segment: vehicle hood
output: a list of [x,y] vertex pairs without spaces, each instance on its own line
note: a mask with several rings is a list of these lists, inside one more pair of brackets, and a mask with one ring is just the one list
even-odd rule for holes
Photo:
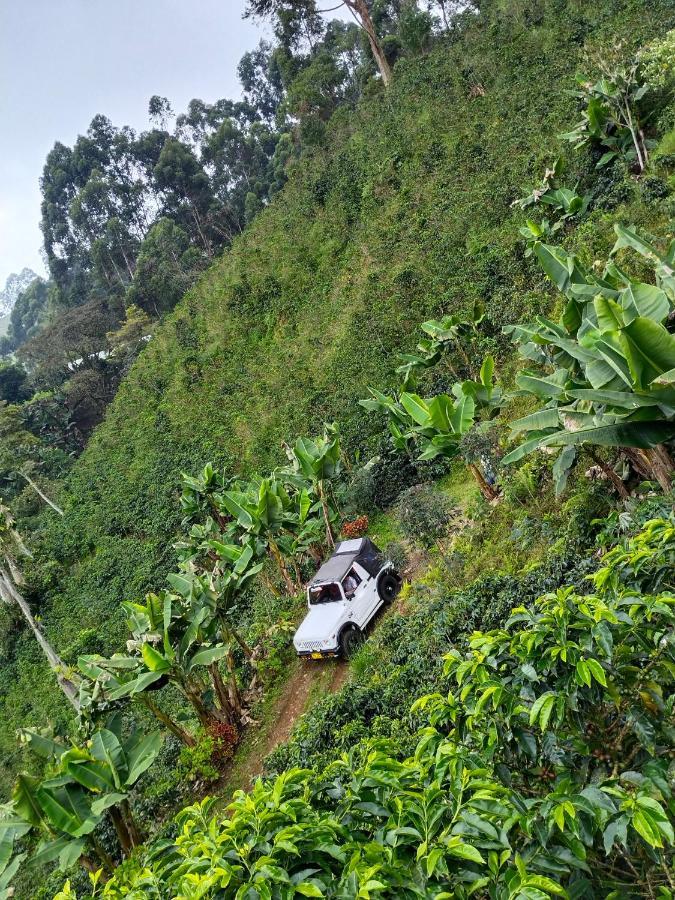
[[344,601],[335,601],[330,603],[318,604],[310,608],[305,618],[297,630],[294,639],[294,643],[297,648],[301,643],[325,640],[331,637],[340,622],[348,614],[348,603]]

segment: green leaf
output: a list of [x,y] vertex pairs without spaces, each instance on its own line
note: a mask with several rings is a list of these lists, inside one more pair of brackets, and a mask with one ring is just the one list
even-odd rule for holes
[[518,461],[541,446],[544,435],[539,435],[524,442],[504,456],[501,461],[502,465],[508,465]]
[[563,384],[560,383],[560,377],[554,375],[547,377],[525,374],[519,374],[516,379],[516,383],[519,388],[533,394],[542,399],[560,399],[565,393]]
[[627,836],[628,817],[623,815],[608,823],[603,834],[603,840],[605,852],[608,856],[613,848],[614,843],[618,841],[622,845],[626,846]]
[[295,892],[303,896],[307,897],[320,898],[324,896],[323,892],[313,883],[306,881],[295,885]]
[[466,434],[473,424],[475,412],[475,402],[473,397],[464,394],[458,400],[451,418],[451,426],[454,433],[462,435]]
[[574,432],[563,432],[544,438],[540,442],[542,446],[553,446],[576,445],[586,443],[601,446],[650,448],[670,440],[675,434],[675,422],[657,421],[649,422],[622,422],[612,425],[606,425],[595,428],[582,429]]
[[23,773],[18,775],[12,795],[13,804],[18,815],[34,826],[39,827],[44,821],[44,813],[36,793],[40,783],[40,779],[34,776]]
[[225,646],[217,646],[198,651],[191,659],[188,665],[188,672],[199,666],[207,666],[227,656],[229,648]]
[[40,843],[31,857],[28,865],[29,869],[38,868],[53,862],[60,857],[62,853],[66,852],[66,858],[71,854],[67,849],[73,846],[76,848],[85,843],[80,839],[74,839],[66,835],[61,835],[55,839],[46,841]]
[[116,735],[106,729],[100,729],[95,732],[91,742],[91,753],[94,759],[106,764],[111,771],[115,786],[118,790],[124,782],[127,774],[127,762],[122,746]]
[[606,676],[601,664],[595,659],[590,658],[586,660],[586,664],[593,678],[605,688],[607,685]]
[[637,810],[631,820],[631,825],[649,845],[655,848],[663,848],[663,843],[662,836],[657,824],[649,812],[642,810]]
[[253,518],[246,507],[247,500],[246,495],[239,492],[228,491],[222,494],[222,501],[226,509],[237,521],[240,526],[246,530],[252,529],[254,522]]
[[623,309],[615,301],[598,295],[593,302],[598,322],[599,327],[602,332],[608,331],[613,332],[620,330],[624,325]]
[[125,783],[128,786],[132,786],[138,779],[152,764],[156,758],[161,748],[162,738],[160,732],[155,732],[146,735],[131,749],[127,751],[127,764],[128,772]]
[[142,645],[141,652],[144,663],[151,672],[164,672],[171,668],[171,662],[167,659],[146,641]]
[[480,372],[480,381],[486,389],[491,390],[495,367],[494,359],[491,355],[487,355],[482,364]]
[[620,338],[636,387],[643,390],[657,377],[675,367],[675,335],[670,334],[663,325],[643,317],[637,317],[622,330]]
[[574,447],[566,446],[557,457],[552,469],[555,491],[556,496],[560,496],[564,491],[567,485],[568,477],[576,459],[576,451]]
[[80,837],[93,831],[100,817],[93,816],[82,789],[78,786],[71,784],[59,784],[51,782],[45,782],[37,789],[37,796],[40,804],[51,824],[59,830],[65,832],[73,837]]
[[585,660],[579,660],[576,665],[576,671],[579,683],[590,687],[591,683],[591,673]]
[[401,403],[406,411],[410,416],[418,425],[425,426],[429,424],[430,417],[428,408],[426,402],[417,395],[410,393],[402,393],[400,399]]
[[190,578],[180,574],[174,573],[169,573],[167,576],[167,580],[177,593],[183,597],[188,599],[191,595],[193,586],[193,580]]
[[557,428],[560,423],[558,409],[554,407],[552,408],[545,408],[536,412],[520,418],[510,423],[511,435],[513,437],[524,431],[541,431],[552,428]]
[[662,289],[653,285],[633,282],[620,295],[622,304],[631,321],[638,316],[653,320],[659,323],[663,323],[670,313],[670,304],[667,296]]
[[118,687],[111,691],[106,693],[107,699],[112,701],[143,692],[148,687],[163,677],[163,672],[160,671],[156,672],[147,672],[140,675],[136,678],[122,684]]
[[447,851],[450,855],[484,865],[485,861],[484,858],[476,848],[469,844],[460,841],[457,843],[448,843]]

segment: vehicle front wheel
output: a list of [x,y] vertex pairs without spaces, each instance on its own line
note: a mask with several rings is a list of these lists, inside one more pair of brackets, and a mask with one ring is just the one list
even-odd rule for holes
[[363,643],[364,639],[363,632],[357,626],[353,625],[345,629],[340,636],[340,649],[342,657],[349,660],[356,652]]
[[378,592],[381,599],[387,604],[392,602],[398,594],[400,589],[400,580],[391,572],[385,572],[380,578],[378,584]]

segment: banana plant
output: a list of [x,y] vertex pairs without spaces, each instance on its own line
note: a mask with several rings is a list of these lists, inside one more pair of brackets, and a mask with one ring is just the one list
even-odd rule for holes
[[[370,412],[386,412],[393,445],[396,450],[416,450],[420,460],[429,460],[441,456],[449,460],[461,453],[461,440],[474,425],[478,411],[484,409],[494,412],[501,405],[501,391],[493,384],[494,360],[489,355],[482,364],[479,381],[467,381],[455,384],[452,389],[452,395],[440,394],[426,400],[413,393],[403,391],[397,399],[389,397],[374,389],[370,389],[371,398],[359,401],[362,406]],[[476,463],[470,463],[469,467],[485,497],[491,500],[497,496],[496,490],[490,485]]]
[[[157,757],[161,746],[161,738],[158,732],[146,735],[135,729],[127,736],[123,735],[120,715],[109,717],[105,728],[97,729],[84,746],[66,745],[48,733],[25,729],[20,732],[20,741],[50,764],[51,774],[43,779],[24,773],[16,781],[11,802],[3,807],[0,816],[0,889],[3,878],[8,884],[23,863],[36,867],[57,861],[60,869],[66,870],[79,861],[92,872],[101,867],[112,873],[114,862],[95,836],[95,831],[107,814],[112,822],[118,837],[121,853],[125,858],[144,840],[134,819],[129,802],[129,791]],[[33,852],[14,854],[16,841],[30,834],[35,835]]]
[[477,300],[467,318],[448,314],[439,320],[429,320],[422,323],[421,329],[427,336],[418,343],[415,353],[400,354],[402,363],[395,371],[402,376],[404,390],[412,385],[415,376],[422,371],[434,367],[443,357],[454,379],[459,377],[451,358],[451,353],[455,352],[460,355],[467,371],[471,373],[472,365],[463,345],[469,335],[476,332],[477,326],[484,320],[485,312],[483,303]]
[[[601,276],[588,272],[577,259],[560,248],[537,243],[534,251],[545,272],[568,300],[558,323],[540,316],[532,323],[505,328],[519,346],[521,355],[538,366],[518,374],[516,395],[532,395],[542,404],[539,410],[512,423],[512,436],[525,436],[525,440],[502,460],[507,465],[540,448],[562,448],[557,474],[559,485],[575,460],[576,447],[583,444],[622,448],[641,473],[658,481],[666,492],[672,485],[673,464],[664,444],[675,436],[675,337],[665,327],[675,305],[675,241],[664,255],[633,230],[616,225],[617,240],[610,260]],[[626,247],[638,252],[654,266],[655,284],[633,281],[612,258]]]
[[[131,638],[127,643],[128,654],[115,654],[108,659],[96,655],[82,656],[78,661],[79,670],[89,679],[91,703],[99,705],[142,695],[167,683],[174,684],[190,703],[202,725],[208,728],[216,722],[238,723],[241,712],[240,695],[224,684],[217,663],[226,659],[231,670],[231,642],[223,642],[223,627],[218,611],[219,593],[208,577],[186,570],[168,577],[177,593],[148,594],[144,603],[124,602]],[[194,744],[183,728],[165,716],[157,715],[159,719],[185,743]],[[149,709],[156,715],[155,703]],[[204,668],[208,673],[208,679],[204,679]]]
[[219,498],[222,508],[236,523],[246,541],[254,545],[262,552],[267,551],[273,559],[284,582],[288,594],[292,595],[298,591],[298,585],[294,584],[279,545],[279,541],[292,524],[294,504],[290,494],[279,477],[274,473],[266,478],[258,478],[237,490],[224,491]]
[[310,483],[320,503],[324,519],[327,543],[330,548],[334,547],[333,519],[334,515],[327,498],[327,482],[339,475],[341,468],[339,430],[336,423],[324,424],[324,434],[316,438],[299,437],[293,447],[286,446],[287,455],[292,465],[290,474],[300,475]]
[[579,88],[576,94],[585,104],[581,120],[571,131],[559,136],[573,144],[577,148],[593,142],[605,150],[597,163],[596,168],[602,168],[619,156],[636,165],[640,174],[645,170],[649,157],[649,150],[655,144],[645,137],[643,128],[645,119],[654,112],[646,107],[643,101],[649,90],[649,85],[642,80],[639,73],[638,59],[624,61],[608,62],[600,59],[601,76],[596,82],[581,76],[577,79]]

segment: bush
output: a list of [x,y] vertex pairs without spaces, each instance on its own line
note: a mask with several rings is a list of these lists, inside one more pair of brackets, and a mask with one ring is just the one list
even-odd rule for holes
[[198,887],[203,897],[225,888],[226,896],[271,895],[266,882],[271,878],[303,896],[341,897],[371,894],[374,878],[382,898],[469,897],[479,888],[486,896],[548,898],[563,896],[670,896],[672,847],[675,843],[670,765],[675,678],[673,666],[675,523],[653,519],[639,535],[608,553],[593,578],[594,593],[579,596],[573,584],[542,596],[530,607],[518,606],[500,629],[474,633],[468,645],[446,654],[441,690],[418,698],[412,711],[429,723],[419,732],[413,754],[393,717],[380,711],[371,717],[367,744],[363,724],[355,718],[341,726],[341,742],[353,748],[321,773],[292,767],[269,784],[259,780],[249,794],[239,793],[224,813],[216,814],[213,800],[194,805],[178,815],[179,840],[160,842],[105,885],[106,897],[119,898],[149,886],[165,896],[184,895]]
[[453,508],[448,498],[429,484],[421,484],[408,489],[400,497],[397,508],[397,517],[404,535],[411,541],[421,543],[425,546],[430,546],[448,534],[450,523],[460,515],[459,511]]

